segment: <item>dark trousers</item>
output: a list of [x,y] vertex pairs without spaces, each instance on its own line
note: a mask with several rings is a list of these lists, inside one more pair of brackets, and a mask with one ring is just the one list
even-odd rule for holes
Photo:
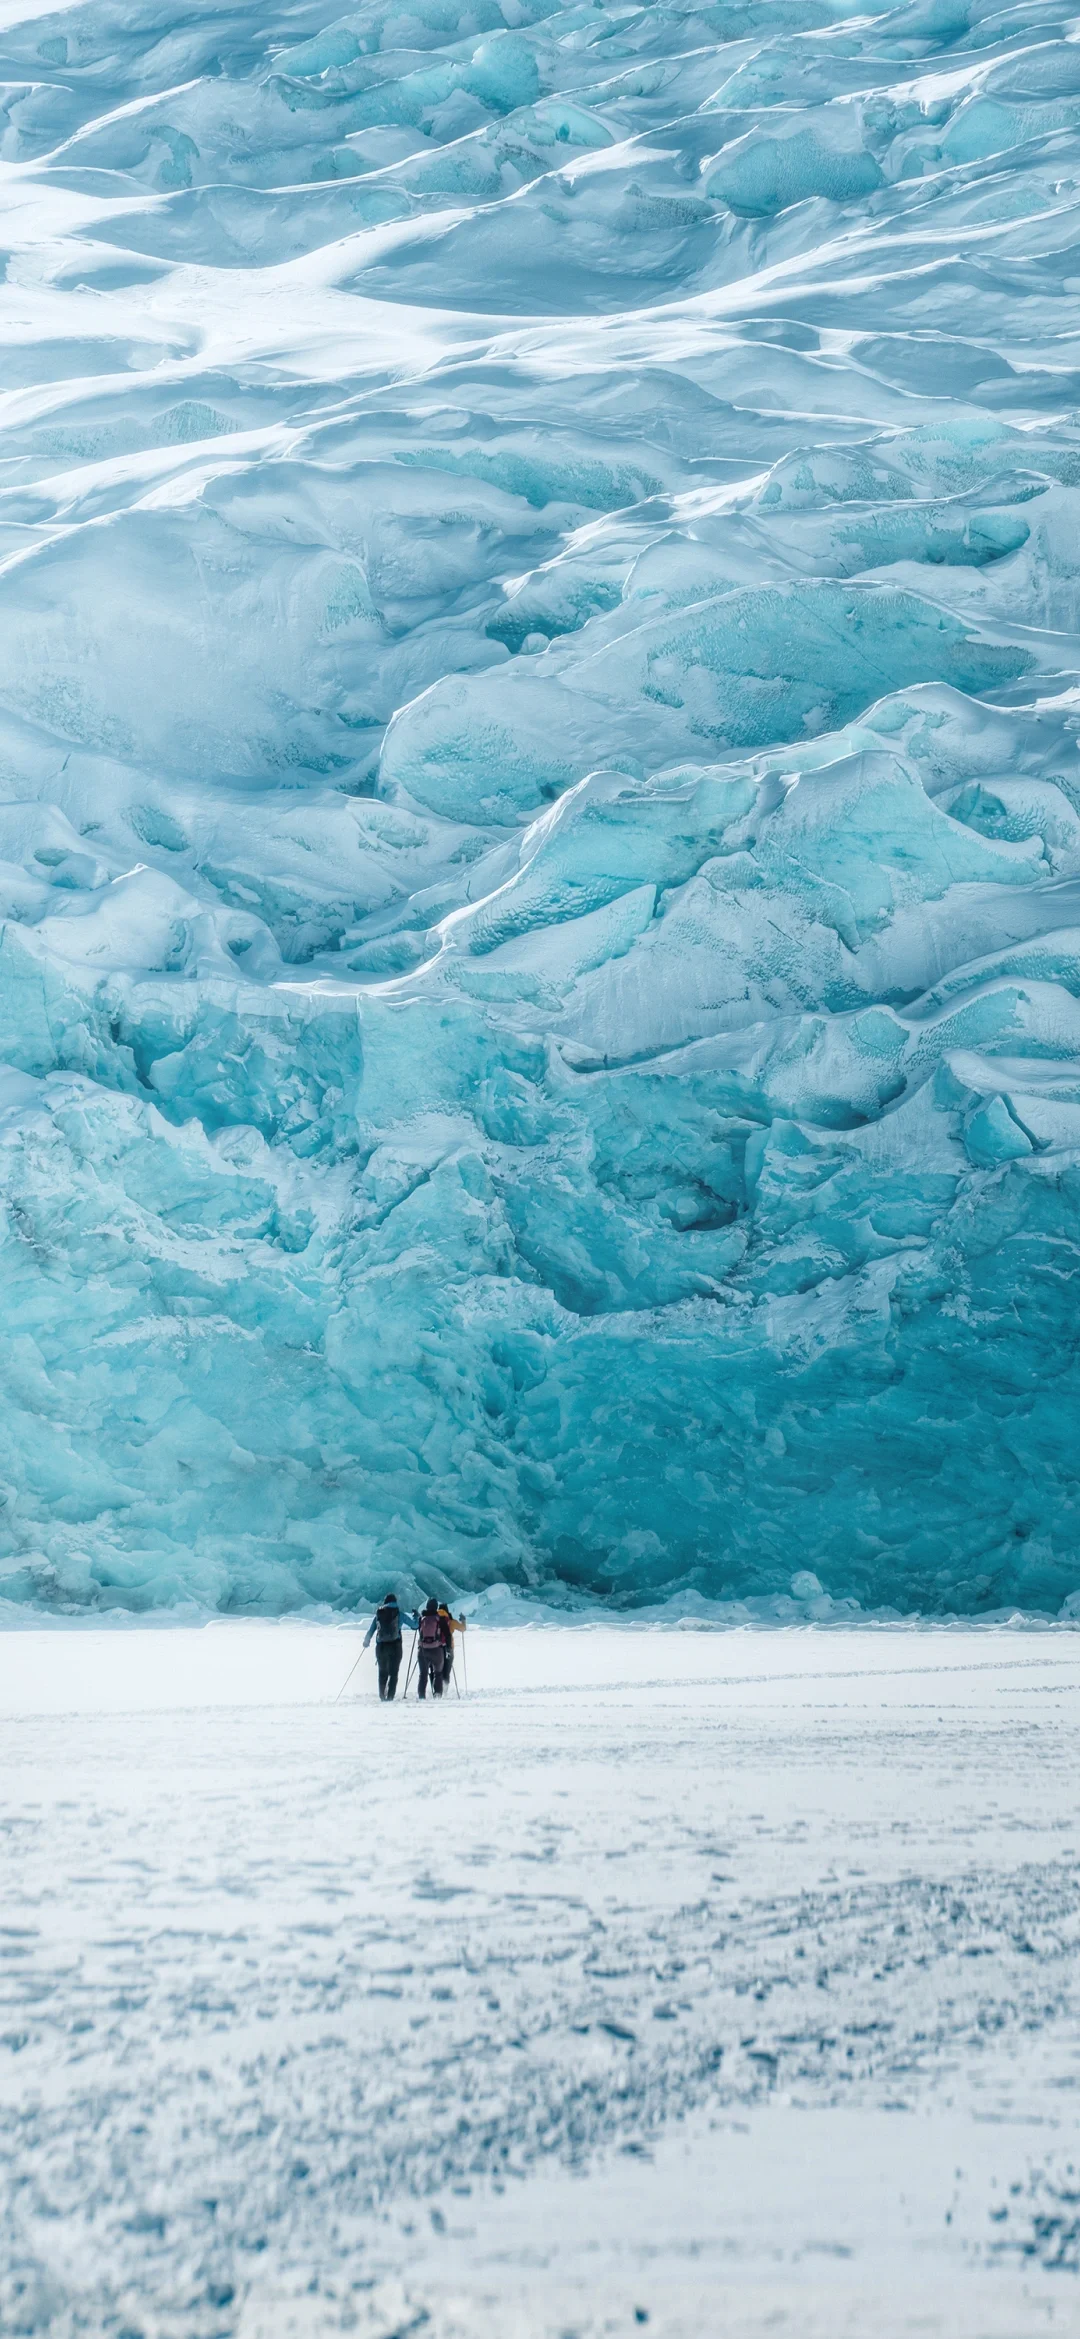
[[418,1694],[420,1698],[425,1698],[427,1681],[430,1675],[433,1695],[439,1698],[443,1693],[444,1649],[440,1647],[429,1651],[420,1650],[418,1654],[419,1677]]
[[392,1700],[395,1695],[402,1656],[402,1642],[400,1638],[395,1640],[376,1643],[376,1651],[380,1700]]

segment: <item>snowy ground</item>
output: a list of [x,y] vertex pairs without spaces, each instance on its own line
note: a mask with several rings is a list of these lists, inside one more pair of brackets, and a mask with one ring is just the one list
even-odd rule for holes
[[593,2339],[593,2334],[889,2339],[902,2333],[1018,2339],[1080,2331],[1077,1751],[1080,1639],[1067,1632],[881,1630],[718,1634],[593,1630],[473,1632],[468,1701],[380,1710],[369,1653],[346,1702],[330,1703],[360,1643],[351,1630],[226,1623],[206,1630],[29,1631],[0,1637],[4,2262],[0,2322],[5,2332],[125,2334],[127,2339],[307,2339],[323,2331],[454,2339]]

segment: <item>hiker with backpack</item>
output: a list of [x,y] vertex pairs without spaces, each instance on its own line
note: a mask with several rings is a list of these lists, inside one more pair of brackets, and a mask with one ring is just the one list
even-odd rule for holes
[[363,1641],[364,1651],[375,1636],[380,1701],[392,1701],[395,1696],[402,1655],[402,1622],[414,1630],[419,1630],[420,1619],[413,1613],[400,1611],[395,1593],[389,1592],[379,1606]]
[[448,1634],[440,1615],[437,1599],[431,1596],[419,1618],[417,1650],[418,1656],[418,1697],[425,1698],[428,1679],[430,1678],[434,1697],[441,1697],[443,1693]]
[[467,1620],[463,1617],[455,1618],[446,1603],[440,1603],[438,1613],[443,1627],[445,1656],[444,1661],[444,1692],[448,1692],[453,1671],[454,1661],[454,1634],[465,1632]]

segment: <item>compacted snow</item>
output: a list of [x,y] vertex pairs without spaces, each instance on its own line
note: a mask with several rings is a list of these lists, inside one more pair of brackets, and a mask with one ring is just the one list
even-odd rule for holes
[[542,1629],[471,1634],[468,1699],[380,1708],[369,1652],[346,1700],[332,1701],[360,1644],[355,1630],[225,1623],[204,1630],[24,1631],[0,1639],[3,2331],[58,2339],[305,2339],[352,2330],[373,2339],[626,2339],[643,2326],[663,2339],[1034,2338],[1080,2332],[1080,2044],[1077,2031],[1080,1874],[1075,1825],[1080,1641],[1068,1632],[900,1629],[718,1633]]
[[868,1609],[1057,1611],[1080,1584],[1075,1320],[1080,1146],[1080,384],[1076,304],[1080,46],[1050,0],[898,0],[870,16],[827,0],[373,0],[335,16],[336,0],[1,0],[0,135],[0,1590],[19,1603],[284,1609],[439,1583],[773,1597],[799,1569]]

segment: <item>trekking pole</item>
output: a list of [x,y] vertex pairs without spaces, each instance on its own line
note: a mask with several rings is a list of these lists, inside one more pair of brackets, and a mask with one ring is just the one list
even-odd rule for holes
[[462,1639],[462,1653],[465,1691],[468,1696],[467,1661],[465,1639],[463,1634]]
[[333,1702],[339,1702],[350,1682],[361,1660],[365,1650],[362,1648],[346,1679]]
[[414,1631],[413,1640],[407,1670],[405,1688],[402,1696],[407,1697],[412,1674],[413,1664],[416,1652],[417,1635]]

